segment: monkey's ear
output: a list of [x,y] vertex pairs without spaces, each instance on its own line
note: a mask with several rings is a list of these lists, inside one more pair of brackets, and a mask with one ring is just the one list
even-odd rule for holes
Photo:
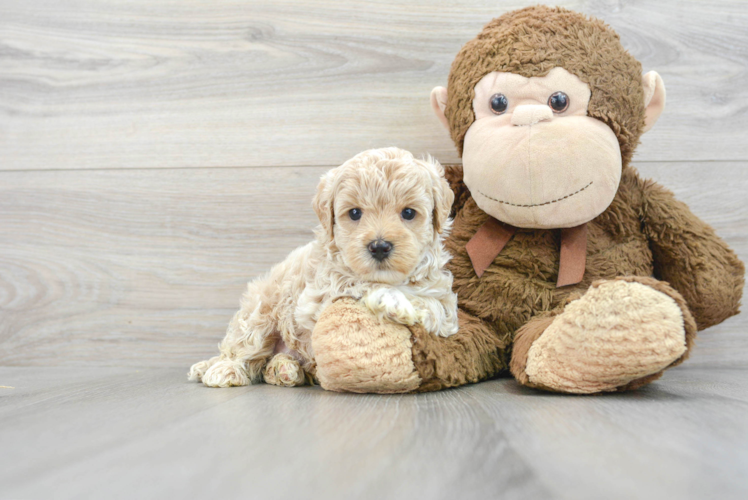
[[644,75],[642,79],[644,94],[645,120],[645,125],[642,132],[646,132],[652,128],[664,109],[666,98],[666,93],[664,84],[662,79],[658,73],[654,71],[650,71]]
[[332,241],[334,237],[333,227],[334,223],[333,194],[333,172],[331,171],[321,177],[317,190],[313,199],[312,205],[319,219],[326,236]]
[[431,93],[431,105],[437,117],[444,126],[449,130],[449,124],[444,112],[447,104],[447,100],[448,92],[446,88],[438,86],[433,89]]

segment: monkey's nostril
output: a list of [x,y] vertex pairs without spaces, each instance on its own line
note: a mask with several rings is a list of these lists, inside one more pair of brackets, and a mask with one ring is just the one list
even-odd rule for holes
[[374,259],[380,262],[387,258],[391,252],[393,248],[393,244],[391,242],[385,241],[381,239],[378,239],[371,242],[366,246],[368,250]]

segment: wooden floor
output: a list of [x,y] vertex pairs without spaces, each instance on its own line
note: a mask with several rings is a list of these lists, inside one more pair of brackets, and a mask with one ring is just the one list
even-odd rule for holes
[[[384,397],[333,394],[315,388],[285,389],[263,386],[213,391],[185,380],[189,364],[213,354],[247,282],[310,238],[316,219],[310,204],[320,174],[366,148],[396,145],[450,164],[459,161],[452,142],[431,112],[429,91],[445,84],[454,54],[494,16],[538,1],[376,0],[161,0],[0,0],[0,387],[0,500],[48,498],[383,498],[748,499],[748,316],[741,315],[701,334],[691,358],[654,385],[631,394],[590,397],[557,396],[524,389],[508,378],[429,395]],[[642,174],[668,186],[748,262],[748,4],[743,0],[558,0],[558,4],[602,18],[620,33],[623,45],[649,69],[661,73],[669,95],[665,112],[638,148],[633,162]]]
[[0,368],[0,382],[15,388],[0,388],[0,499],[82,498],[137,499],[197,498],[444,499],[500,498],[513,499],[746,499],[748,495],[748,367],[743,363],[725,367],[686,365],[669,371],[663,380],[637,392],[618,395],[580,397],[534,392],[507,378],[432,394],[391,396],[336,394],[316,388],[281,388],[267,385],[221,390],[186,382],[183,369],[74,368]]

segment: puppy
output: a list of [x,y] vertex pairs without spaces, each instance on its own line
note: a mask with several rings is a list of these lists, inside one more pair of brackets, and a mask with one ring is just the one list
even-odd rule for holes
[[408,152],[397,147],[364,151],[322,177],[312,204],[320,220],[312,242],[295,250],[265,276],[250,283],[219,347],[220,355],[192,366],[188,377],[212,387],[241,386],[261,381],[282,386],[302,385],[314,379],[315,365],[311,345],[311,335],[320,313],[338,297],[353,297],[360,300],[377,316],[406,325],[421,324],[430,333],[447,337],[457,332],[457,297],[452,291],[452,275],[444,267],[450,257],[443,246],[443,240],[451,225],[449,216],[454,196],[444,177],[441,165],[433,159],[417,160]]

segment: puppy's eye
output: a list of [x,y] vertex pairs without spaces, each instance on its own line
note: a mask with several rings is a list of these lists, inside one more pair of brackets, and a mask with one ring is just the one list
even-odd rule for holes
[[490,99],[490,106],[493,113],[499,115],[504,113],[507,109],[508,105],[508,101],[505,95],[498,93],[500,94],[494,94]]
[[406,208],[402,210],[401,215],[405,220],[411,220],[415,217],[417,212],[414,209],[410,208]]
[[554,93],[549,97],[548,104],[552,109],[554,113],[560,113],[564,111],[568,108],[570,99],[568,97],[566,93],[558,91]]
[[355,221],[359,220],[362,216],[362,212],[360,208],[354,208],[348,211],[348,213],[350,218]]

